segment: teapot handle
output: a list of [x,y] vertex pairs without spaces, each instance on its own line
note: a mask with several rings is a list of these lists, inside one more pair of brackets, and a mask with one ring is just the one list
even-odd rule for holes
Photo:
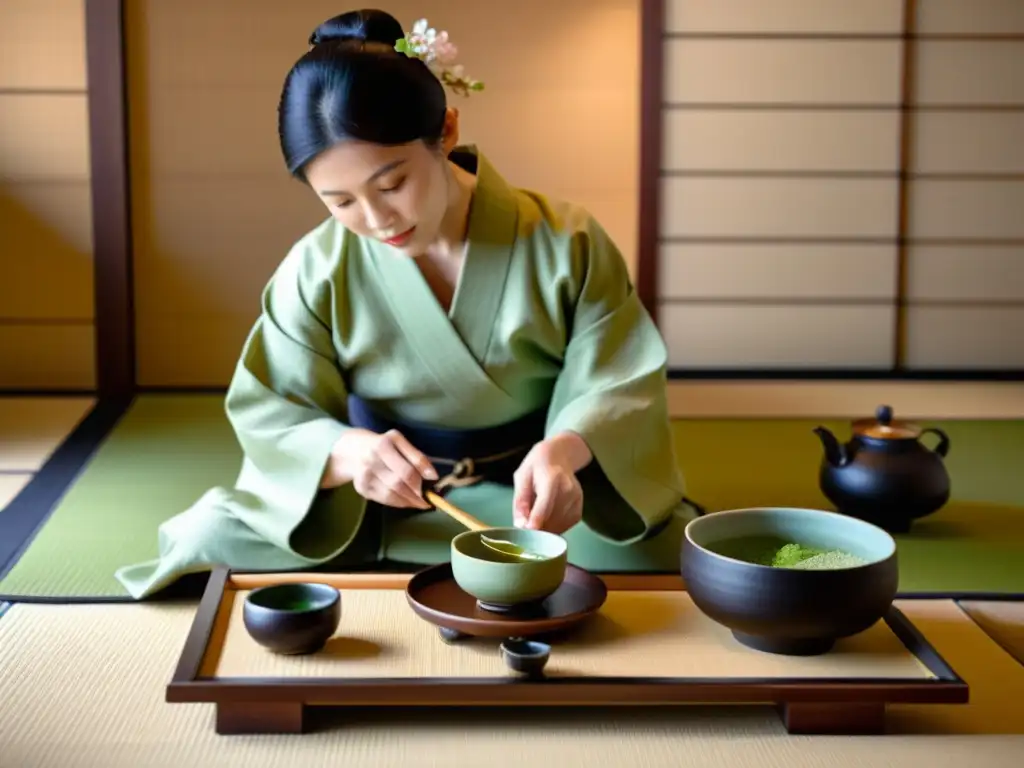
[[948,453],[950,446],[950,440],[948,436],[942,429],[935,427],[930,427],[922,430],[921,436],[930,433],[937,435],[940,440],[936,447],[933,449],[935,453],[944,458]]

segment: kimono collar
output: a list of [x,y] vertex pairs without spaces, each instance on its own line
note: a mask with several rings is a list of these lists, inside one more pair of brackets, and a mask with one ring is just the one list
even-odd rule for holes
[[485,243],[493,246],[504,245],[511,247],[515,239],[517,220],[517,201],[514,189],[495,168],[475,144],[457,146],[448,156],[451,161],[476,176],[477,180],[469,215],[468,236],[471,245]]
[[[496,328],[519,230],[518,201],[515,191],[473,145],[454,149],[448,158],[478,177],[470,205],[467,232],[467,249],[450,311],[446,313],[412,259],[389,251],[388,247],[378,242],[371,242],[372,262],[386,289],[382,294],[400,328],[445,392],[450,393],[453,403],[472,404],[505,412],[518,403],[493,380],[486,368],[487,354]],[[458,422],[457,412],[445,417]]]

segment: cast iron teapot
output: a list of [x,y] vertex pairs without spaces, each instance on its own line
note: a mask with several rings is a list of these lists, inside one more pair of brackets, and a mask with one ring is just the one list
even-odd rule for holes
[[[853,435],[847,443],[841,443],[831,431],[821,426],[813,429],[822,442],[824,454],[819,473],[819,487],[839,512],[868,521],[892,533],[908,532],[913,520],[932,514],[946,504],[950,497],[950,478],[943,460],[950,448],[949,436],[939,428],[923,428],[910,422],[894,421],[892,407],[882,406],[876,410],[876,419],[864,419],[852,422]],[[937,446],[931,450],[919,439],[929,432],[940,438]]]

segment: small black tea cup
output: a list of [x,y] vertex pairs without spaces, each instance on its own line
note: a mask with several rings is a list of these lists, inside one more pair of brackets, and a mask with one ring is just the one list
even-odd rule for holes
[[246,597],[243,608],[243,622],[247,631],[257,643],[273,652],[288,655],[310,654],[319,651],[338,629],[341,616],[341,596],[337,589],[326,584],[312,583],[284,583],[260,588],[253,591]]
[[550,657],[551,646],[543,642],[519,638],[509,638],[501,643],[500,649],[507,665],[513,670],[521,674],[529,676],[540,676]]

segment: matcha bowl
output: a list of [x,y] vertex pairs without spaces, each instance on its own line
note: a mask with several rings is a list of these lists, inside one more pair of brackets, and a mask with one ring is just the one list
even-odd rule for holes
[[[567,542],[562,536],[547,532],[509,527],[467,531],[455,536],[451,543],[451,565],[454,580],[462,590],[477,599],[478,606],[482,609],[499,613],[528,612],[557,590],[564,580],[567,563]],[[509,542],[537,555],[539,559],[524,559],[516,555],[503,553],[483,543],[481,536]]]
[[871,627],[886,614],[898,590],[898,567],[895,541],[887,532],[870,523],[837,513],[803,508],[766,507],[716,512],[688,522],[681,551],[681,572],[688,592],[695,605],[708,617],[731,630],[737,641],[757,650],[788,655],[813,655],[828,652],[839,638],[855,635]]
[[243,605],[243,624],[252,638],[262,646],[276,653],[288,655],[297,655],[314,653],[321,649],[337,630],[341,616],[341,596],[336,588],[321,583],[284,583],[256,589],[248,594]]

